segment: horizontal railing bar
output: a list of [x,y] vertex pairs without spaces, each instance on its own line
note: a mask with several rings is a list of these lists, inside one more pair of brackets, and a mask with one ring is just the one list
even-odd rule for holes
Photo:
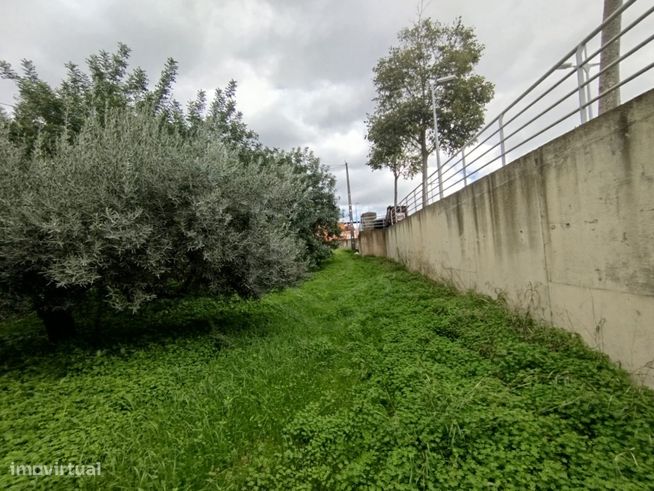
[[[562,97],[556,102],[540,113],[505,137],[505,140],[507,140],[532,123],[568,98],[576,94],[580,88],[586,87],[588,85],[602,74],[609,70],[622,61],[636,52],[654,39],[654,33],[638,45],[630,50],[619,58],[615,60],[590,78],[584,83],[579,85],[579,87],[572,90]],[[574,112],[578,112],[580,108],[576,108]],[[587,103],[583,107],[591,105]]]
[[[577,71],[574,69],[563,77],[555,84],[540,96],[502,125],[505,127],[512,122],[553,90]],[[476,146],[469,150],[469,152],[473,152],[479,148],[485,143],[500,132],[502,128],[498,127],[496,130],[480,142],[476,142]],[[451,163],[453,158],[458,154],[455,154],[448,159],[442,167],[441,174],[443,174],[447,171],[455,167],[460,160],[455,161],[446,169],[443,168]],[[481,155],[473,159],[473,160],[466,164],[467,168],[484,156],[491,150],[501,144],[501,142],[492,147]],[[437,172],[433,172],[429,177],[437,176]],[[428,184],[436,182],[434,181],[428,181]],[[505,140],[509,139],[505,136]]]
[[[577,46],[585,44],[602,30],[604,26],[608,24],[612,21],[624,11],[636,2],[636,0],[629,0],[617,9],[589,34],[583,39],[568,53],[557,63],[527,89],[511,104],[502,112],[505,113],[513,107],[535,88],[555,71],[558,67],[575,54]],[[487,127],[496,122],[500,118],[499,114]]]
[[[652,68],[654,64],[650,64],[576,108],[532,135],[523,139],[508,150],[476,168],[475,164],[529,126],[583,89],[587,90],[591,83],[603,74],[654,40],[654,34],[650,36],[592,76],[588,74],[587,64],[610,45],[622,37],[654,12],[654,6],[649,8],[582,61],[577,62],[586,70],[587,80],[581,82],[573,89],[496,143],[469,161],[470,155],[481,149],[484,144],[506,128],[578,72],[581,67],[576,67],[545,89],[526,105],[493,130],[492,126],[497,123],[538,87],[581,48],[585,50],[586,43],[595,37],[608,24],[634,4],[637,0],[627,0],[621,7],[617,9],[535,82],[524,91],[500,113],[480,130],[460,149],[449,157],[442,165],[427,177],[426,203],[423,203],[421,190],[423,183],[419,184],[400,201],[401,205],[406,206],[408,214],[426,206],[432,201],[436,202],[455,186],[463,182],[463,187],[475,180],[478,173],[493,163],[541,135],[559,124]],[[483,140],[477,141],[479,137],[490,131]],[[461,158],[461,151],[465,151],[466,159]],[[460,169],[458,164],[465,165],[465,169]],[[443,188],[437,192],[436,187]],[[440,172],[440,186],[438,177]]]
[[575,47],[527,89],[515,100],[497,116],[492,120],[470,140],[476,140],[485,130],[489,128],[498,121],[501,115],[506,113],[511,109],[542,82],[561,66],[564,62],[574,55],[578,46],[586,43],[601,31],[602,28],[634,3],[637,0],[629,0],[618,9],[617,9],[601,24],[581,41],[575,45]]
[[[633,80],[645,72],[653,68],[654,68],[654,62],[653,62],[643,68],[620,82],[606,90],[586,103],[580,108],[584,108],[590,105],[614,91],[623,85]],[[507,151],[508,153],[518,148],[572,116],[578,113],[579,108],[576,108],[568,113],[537,133],[527,138]],[[498,156],[472,172],[467,176],[469,177],[480,171],[492,163],[501,158],[501,156]],[[450,185],[447,189],[451,188],[454,185]],[[464,179],[460,179],[457,183],[462,181]]]
[[646,11],[630,24],[624,28],[617,34],[610,39],[604,44],[600,46],[597,50],[590,55],[586,57],[584,64],[588,63],[588,62],[594,58],[603,51],[610,45],[620,38],[643,20],[654,12],[654,6]]
[[[589,84],[596,79],[603,73],[609,70],[639,50],[654,39],[654,34],[653,34],[616,60],[609,64],[578,87],[569,92],[547,108],[533,117],[528,121],[508,135],[503,139],[506,141],[512,137],[570,97],[576,94],[580,88],[582,88]],[[467,166],[471,166],[477,161],[491,151],[499,146],[501,142],[498,142],[487,150],[481,155],[472,160]],[[574,112],[578,112],[580,108],[576,108]],[[591,104],[587,104],[582,107],[586,107]],[[475,147],[474,151],[479,147]]]

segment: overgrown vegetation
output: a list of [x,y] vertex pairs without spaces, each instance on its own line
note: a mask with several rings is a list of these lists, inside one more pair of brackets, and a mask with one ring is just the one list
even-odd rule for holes
[[[339,253],[302,286],[266,295],[259,301],[189,298],[182,301],[158,300],[136,316],[103,313],[104,338],[93,335],[92,305],[76,313],[83,329],[76,342],[57,346],[48,345],[34,317],[2,323],[0,395],[0,488],[207,489],[354,489],[363,487],[390,489],[605,489],[638,490],[654,488],[654,398],[651,391],[634,387],[623,371],[564,331],[542,328],[509,312],[495,301],[434,284],[387,261]],[[7,472],[11,463],[103,463],[101,478],[14,478]]]
[[60,87],[52,88],[39,78],[33,63],[24,60],[20,76],[7,62],[0,62],[0,76],[15,81],[20,90],[13,117],[0,120],[0,307],[35,309],[53,341],[73,335],[72,308],[91,295],[117,310],[136,310],[154,298],[199,292],[226,295],[256,296],[269,290],[292,284],[329,255],[328,237],[337,227],[334,178],[308,149],[287,151],[265,148],[247,127],[236,107],[234,81],[224,90],[218,89],[210,105],[203,90],[184,112],[172,96],[177,70],[176,60],[168,59],[158,82],[150,89],[145,72],[139,68],[128,72],[129,48],[120,44],[116,53],[101,52],[88,58],[88,74],[71,63]]

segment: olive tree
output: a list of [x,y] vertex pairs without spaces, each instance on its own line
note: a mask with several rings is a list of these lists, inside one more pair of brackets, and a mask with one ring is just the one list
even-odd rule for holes
[[151,86],[142,68],[129,69],[129,48],[121,43],[113,54],[103,50],[86,58],[86,69],[68,62],[64,79],[54,88],[40,78],[32,61],[23,60],[21,71],[0,59],[0,77],[15,81],[18,93],[12,114],[0,113],[0,307],[31,305],[42,318],[52,340],[73,332],[72,308],[91,291],[116,309],[136,309],[158,295],[201,290],[250,296],[291,283],[328,256],[327,240],[339,220],[334,193],[334,178],[310,151],[267,149],[248,127],[236,105],[236,82],[230,81],[225,89],[216,89],[210,102],[203,90],[184,109],[172,96],[178,67],[176,60],[168,58],[157,82]]
[[148,112],[133,109],[109,111],[101,125],[97,118],[89,118],[72,141],[63,133],[52,152],[34,151],[29,158],[11,142],[6,124],[0,132],[0,295],[12,304],[30,303],[41,318],[52,341],[73,333],[72,308],[92,289],[114,308],[135,310],[171,287],[255,296],[267,290],[289,284],[301,277],[306,267],[303,245],[290,226],[302,210],[297,205],[299,194],[305,193],[300,177],[293,165],[281,160],[273,166],[254,161],[244,163],[209,129],[201,127],[191,139],[165,126]]
[[335,187],[335,179],[326,166],[321,163],[319,158],[308,148],[295,148],[289,151],[284,150],[263,148],[252,152],[251,157],[267,168],[282,165],[291,167],[298,182],[298,190],[294,207],[295,213],[289,217],[290,227],[303,244],[304,255],[311,268],[318,267],[324,260],[331,256],[331,252],[336,243],[328,239],[338,235],[339,231],[338,225],[339,209],[336,202]]

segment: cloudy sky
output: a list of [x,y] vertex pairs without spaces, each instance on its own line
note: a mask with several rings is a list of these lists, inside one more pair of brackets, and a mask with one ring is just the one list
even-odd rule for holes
[[[34,61],[42,77],[54,85],[61,79],[67,60],[83,65],[86,56],[101,49],[113,50],[119,40],[132,48],[132,64],[144,67],[153,81],[170,55],[181,64],[175,97],[185,103],[199,88],[211,92],[233,78],[239,82],[237,101],[248,125],[258,133],[263,144],[283,148],[310,146],[337,177],[341,205],[347,201],[343,161],[351,164],[352,196],[359,213],[368,209],[378,209],[392,203],[392,176],[384,171],[371,172],[365,165],[368,148],[365,138],[365,117],[373,108],[372,68],[395,42],[398,31],[415,21],[418,1],[405,0],[55,0],[2,0],[0,7],[0,58],[17,65],[23,57]],[[486,49],[477,71],[496,85],[495,99],[488,105],[488,117],[493,117],[601,21],[603,0],[433,0],[425,3],[425,14],[447,23],[461,15],[465,24],[473,26]],[[11,103],[16,92],[11,82],[0,80],[0,102]],[[400,196],[417,183],[402,183]]]

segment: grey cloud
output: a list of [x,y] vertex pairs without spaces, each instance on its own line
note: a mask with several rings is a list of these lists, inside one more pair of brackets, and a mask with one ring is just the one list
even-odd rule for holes
[[[369,78],[371,66],[377,58],[385,53],[396,35],[396,30],[411,18],[414,7],[407,3],[381,2],[370,0],[353,2],[324,0],[315,2],[283,2],[284,7],[280,8],[277,16],[293,28],[266,39],[266,44],[278,57],[278,62],[271,76],[281,84],[289,87],[302,86],[315,80],[336,80],[348,82]],[[278,2],[269,2],[276,6]]]
[[[248,125],[259,133],[264,144],[283,148],[311,144],[323,161],[334,166],[341,203],[347,203],[342,160],[347,159],[352,165],[352,188],[354,203],[381,208],[392,200],[392,176],[387,172],[371,172],[365,165],[367,150],[363,120],[373,108],[372,67],[396,40],[397,31],[415,20],[418,2],[387,0],[290,0],[162,1],[100,0],[92,2],[77,0],[5,0],[0,18],[0,58],[16,64],[22,57],[33,59],[45,80],[57,84],[64,72],[63,64],[70,60],[82,64],[85,58],[99,49],[113,50],[119,40],[133,48],[132,63],[143,67],[154,81],[168,56],[173,56],[181,63],[176,97],[185,103],[199,88],[211,91],[235,77],[239,82],[238,100]],[[542,0],[522,1],[436,0],[425,3],[425,14],[447,23],[460,14],[466,24],[474,26],[486,49],[478,70],[496,85],[497,97],[488,107],[488,117],[493,117],[601,20],[601,3],[594,0]],[[10,102],[15,90],[10,82],[0,80],[0,102]],[[417,182],[401,182],[400,195],[406,194]]]
[[312,108],[311,115],[307,121],[312,124],[326,129],[337,130],[343,130],[354,121],[361,120],[365,115],[373,110],[373,104],[370,97],[368,87],[364,86],[360,86],[354,90],[347,91],[343,94],[336,93],[335,96],[325,100],[319,100],[317,104]]
[[304,142],[311,138],[311,132],[305,127],[298,122],[280,113],[269,111],[248,121],[248,124],[257,131],[262,142],[270,146],[287,149],[302,146]]

